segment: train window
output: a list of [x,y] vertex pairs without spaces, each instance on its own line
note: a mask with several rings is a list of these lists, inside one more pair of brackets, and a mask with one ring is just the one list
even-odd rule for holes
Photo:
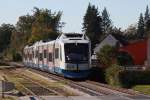
[[32,60],[32,54],[29,54],[29,60]]
[[36,50],[36,59],[38,56],[38,50]]
[[47,55],[46,57],[47,53],[47,50],[44,50],[44,58],[47,58]]
[[52,53],[49,53],[49,61],[52,62]]
[[42,61],[43,57],[42,58],[42,53],[40,53],[39,56],[39,60]]
[[59,57],[59,49],[57,47],[55,50],[55,58],[58,59]]
[[32,51],[32,55],[34,59],[35,54],[34,56],[34,51]]
[[62,60],[62,50],[60,45],[60,60]]

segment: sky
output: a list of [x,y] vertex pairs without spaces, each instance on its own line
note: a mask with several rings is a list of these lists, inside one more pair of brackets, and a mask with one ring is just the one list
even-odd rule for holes
[[0,0],[0,24],[4,23],[8,23],[13,24],[15,25],[18,20],[19,16],[25,15],[28,14],[32,14],[32,11],[34,7],[51,9],[53,13],[54,12],[62,11],[63,13],[61,21],[66,23],[64,27],[62,29],[63,32],[74,32],[81,33],[82,31],[83,16],[84,16],[89,3],[90,3],[98,7],[98,8],[101,13],[105,6],[106,7],[110,15],[110,18],[115,26],[119,28],[126,29],[129,25],[137,23],[139,16],[141,12],[144,13],[147,5],[148,5],[150,9],[150,0]]

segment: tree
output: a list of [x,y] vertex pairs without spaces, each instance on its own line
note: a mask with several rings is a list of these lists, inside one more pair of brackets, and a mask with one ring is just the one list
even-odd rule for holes
[[149,20],[150,16],[149,9],[148,5],[146,8],[144,20],[146,24],[147,20]]
[[61,29],[62,23],[60,21],[62,13],[63,12],[56,12],[52,13],[51,10],[45,9],[34,8],[33,13],[34,14],[28,15],[30,14],[24,15],[19,17],[19,20],[18,20],[15,28],[12,33],[11,38],[11,43],[8,50],[4,50],[6,51],[6,56],[8,59],[12,59],[19,58],[22,56],[22,51],[25,45],[34,43],[35,42],[39,40],[50,39],[54,39],[58,36],[59,32],[60,27]]
[[143,39],[145,35],[144,24],[143,14],[141,12],[138,23],[137,35],[137,39]]
[[97,57],[101,64],[102,64],[107,67],[108,67],[112,64],[117,62],[113,61],[116,60],[117,50],[117,48],[109,45],[104,45],[97,54]]
[[109,33],[110,28],[112,28],[112,23],[109,17],[109,15],[106,8],[105,7],[102,13],[102,25],[103,33],[105,34]]
[[0,27],[0,52],[1,52],[5,51],[3,50],[9,47],[12,33],[14,29],[15,29],[13,25],[7,24],[2,24]]
[[34,16],[30,15],[26,14],[28,15],[20,16],[18,21],[17,22],[16,27],[16,31],[19,33],[24,34],[21,36],[25,36],[24,37],[27,42],[28,40],[31,35],[32,30],[30,29],[32,29],[32,25],[35,19]]
[[32,34],[30,40],[29,38],[29,43],[32,43],[39,40],[48,39],[54,39],[58,36],[59,30],[59,29],[61,26],[60,20],[61,18],[62,12],[55,13],[57,12],[52,13],[51,10],[46,9],[42,9],[34,8],[34,15],[33,15],[35,19],[32,26]]
[[145,33],[147,34],[145,34],[147,38],[147,36],[150,30],[150,15],[148,5],[146,8],[144,20],[145,26]]
[[128,41],[136,40],[138,38],[136,37],[137,31],[137,25],[130,25],[124,32],[125,36]]
[[100,39],[103,34],[102,33],[102,29],[101,25],[102,23],[102,19],[100,15],[99,16],[98,8],[97,8],[93,5],[89,4],[85,15],[83,19],[84,20],[83,24],[83,28],[82,28],[85,33],[90,38],[92,47],[92,51],[93,53],[93,48],[94,48],[96,44],[100,42]]

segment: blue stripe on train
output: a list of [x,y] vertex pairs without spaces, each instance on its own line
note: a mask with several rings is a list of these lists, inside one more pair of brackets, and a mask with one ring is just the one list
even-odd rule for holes
[[[40,68],[41,70],[45,70],[49,72],[59,74],[65,76],[63,77],[74,78],[85,78],[89,76],[90,72],[90,70],[86,70],[72,71],[67,70],[63,69],[62,69],[59,67],[54,67],[50,69],[50,67],[49,69],[47,65],[44,65],[44,68],[42,64],[36,65],[38,64],[35,65],[34,63],[34,67],[36,68]],[[29,66],[33,65],[33,63],[28,63]]]
[[71,71],[63,70],[63,74],[65,77],[72,78],[87,78],[89,76],[90,72],[90,70],[81,70],[77,72]]
[[58,72],[56,73],[61,74],[66,77],[71,78],[85,78],[89,76],[90,72],[90,70],[86,70],[72,71],[62,69],[59,67],[55,67],[55,72]]

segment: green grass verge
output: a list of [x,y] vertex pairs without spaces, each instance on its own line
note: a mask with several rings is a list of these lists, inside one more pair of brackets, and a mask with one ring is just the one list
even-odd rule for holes
[[146,94],[150,94],[150,85],[137,85],[133,87],[133,89],[142,93]]

